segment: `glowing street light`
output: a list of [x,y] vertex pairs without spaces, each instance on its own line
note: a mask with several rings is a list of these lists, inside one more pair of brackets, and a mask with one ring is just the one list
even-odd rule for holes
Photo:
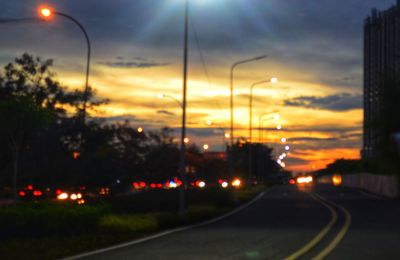
[[184,139],[184,143],[187,144],[188,144],[190,140],[188,139],[190,138],[186,137]]
[[230,71],[230,107],[231,113],[230,111],[231,117],[231,124],[230,128],[231,138],[231,146],[233,146],[234,139],[233,141],[234,135],[234,124],[233,105],[233,77],[234,69],[239,65],[251,62],[256,61],[267,58],[267,55],[264,55],[260,56],[249,59],[239,61],[232,64]]
[[281,142],[284,143],[288,142],[287,141],[287,138],[283,137],[282,139],[281,137]]
[[209,149],[209,145],[208,144],[204,144],[203,147],[204,150],[208,150]]
[[[259,143],[262,143],[264,138],[263,137],[263,131],[264,133],[263,125],[264,121],[273,120],[277,121],[278,120],[280,119],[280,115],[277,113],[274,114],[272,113],[265,113],[259,116],[259,122],[258,129],[259,135],[258,140],[259,138]],[[264,117],[272,114],[272,117],[267,118],[263,120]]]
[[86,113],[86,109],[88,96],[89,80],[90,67],[91,47],[90,40],[88,35],[85,29],[80,22],[71,16],[67,14],[56,11],[50,7],[42,6],[38,8],[39,12],[39,16],[45,20],[49,20],[55,15],[61,16],[70,20],[78,26],[82,32],[84,34],[87,45],[87,56],[86,73],[85,86],[83,100],[82,118],[83,128],[85,124]]
[[285,150],[288,151],[290,150],[290,147],[289,146],[285,146]]
[[282,125],[277,125],[276,128],[277,130],[281,130],[282,129]]
[[278,78],[274,77],[273,78],[272,77],[270,81],[273,85],[274,84],[278,83]]
[[143,128],[141,127],[140,127],[137,129],[138,133],[142,133],[143,132]]
[[[266,83],[270,83],[274,84],[278,82],[277,78],[272,78],[268,80],[265,80],[253,83],[250,87],[249,102],[249,142],[252,143],[252,129],[253,131],[252,122],[252,114],[253,96],[253,90],[255,86]],[[274,114],[274,116],[273,116],[275,120],[279,120],[280,117],[279,114]]]
[[52,10],[49,8],[45,7],[40,9],[40,14],[45,18],[50,18],[50,17],[52,14]]
[[252,110],[253,102],[253,90],[255,86],[266,83],[273,83],[273,84],[278,82],[277,78],[272,78],[269,80],[265,80],[253,83],[250,87],[249,102],[249,159],[248,157],[249,163],[249,171],[248,169],[249,179],[253,178],[252,177],[252,136],[253,126],[252,121],[253,108]]
[[[230,122],[230,142],[231,148],[233,148],[234,142],[234,123],[233,104],[233,100],[234,102],[233,95],[233,79],[234,69],[239,65],[249,63],[255,61],[256,61],[267,58],[267,55],[261,55],[263,56],[259,56],[249,59],[243,60],[233,63],[230,69]],[[233,170],[234,172],[233,165],[233,158],[229,158],[229,168],[230,176],[233,176]]]

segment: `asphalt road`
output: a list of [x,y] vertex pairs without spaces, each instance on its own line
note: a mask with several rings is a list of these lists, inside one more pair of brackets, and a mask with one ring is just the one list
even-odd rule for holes
[[387,200],[347,188],[322,185],[310,186],[288,186],[274,187],[268,191],[257,201],[238,213],[215,223],[171,234],[142,243],[84,257],[83,259],[400,259],[400,200]]

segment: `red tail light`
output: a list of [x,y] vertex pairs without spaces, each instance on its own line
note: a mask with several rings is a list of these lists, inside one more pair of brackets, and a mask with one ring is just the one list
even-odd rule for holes
[[39,190],[35,190],[34,192],[33,190],[33,195],[37,197],[42,196],[42,192]]

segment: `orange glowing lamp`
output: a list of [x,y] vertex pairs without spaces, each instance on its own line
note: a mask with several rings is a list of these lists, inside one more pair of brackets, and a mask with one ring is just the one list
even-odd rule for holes
[[39,9],[39,13],[42,18],[46,19],[50,19],[54,14],[53,10],[51,8],[47,7],[40,7]]
[[75,160],[79,158],[80,154],[80,153],[76,151],[72,153],[73,159],[75,159]]
[[342,183],[342,176],[338,174],[334,174],[336,175],[333,175],[332,180],[333,185],[336,186],[340,186]]
[[231,184],[233,187],[238,188],[241,186],[241,180],[237,178],[238,179],[234,179]]

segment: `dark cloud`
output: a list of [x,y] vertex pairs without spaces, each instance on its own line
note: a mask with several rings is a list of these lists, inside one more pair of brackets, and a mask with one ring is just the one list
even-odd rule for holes
[[325,138],[307,137],[293,137],[295,138],[290,138],[290,142],[312,142],[310,141],[317,142],[334,142],[339,140],[339,138]]
[[[220,135],[221,133],[212,128],[201,128],[187,127],[186,132],[187,130],[187,135],[193,138],[194,137],[208,137],[216,135]],[[180,133],[181,129],[182,128],[170,128],[172,129],[178,133]]]
[[339,111],[344,111],[356,109],[362,109],[362,94],[357,94],[342,93],[340,94],[332,95],[323,97],[311,96],[303,96],[290,99],[284,100],[284,105],[289,106],[301,107],[313,109],[317,109]]
[[103,65],[114,68],[147,68],[165,66],[170,65],[170,63],[162,62],[157,62],[148,60],[144,58],[134,58],[135,61],[128,61],[123,58],[124,57],[118,56],[115,61],[111,61],[97,62],[97,64]]
[[[373,7],[384,9],[394,4],[395,0],[350,0],[345,3],[329,0],[268,0],[221,0],[199,5],[193,0],[190,14],[191,26],[190,31],[191,53],[196,53],[195,30],[207,60],[216,59],[227,64],[240,57],[267,52],[278,59],[283,64],[306,67],[318,72],[322,71],[321,82],[332,82],[336,86],[344,75],[356,71],[356,75],[361,74],[362,58],[362,31],[363,21]],[[72,14],[86,29],[91,39],[95,55],[107,60],[107,55],[116,56],[113,50],[138,51],[145,49],[158,57],[175,58],[181,54],[183,29],[183,5],[181,1],[147,0],[115,0],[111,2],[104,0],[77,0],[61,1],[50,0],[46,2],[65,13]],[[58,19],[47,26],[36,26],[29,28],[25,26],[13,27],[2,34],[0,40],[8,49],[23,50],[30,48],[36,52],[51,53],[52,57],[62,52],[65,56],[81,56],[77,51],[82,49],[82,39],[75,25],[64,19]],[[36,17],[37,0],[0,1],[1,17]],[[159,64],[146,64],[116,63],[111,61],[105,65],[117,67],[147,67]],[[358,80],[344,85],[358,86],[362,83]],[[199,63],[200,59],[192,60],[191,63]],[[33,47],[36,43],[36,38],[39,46]]]
[[160,114],[171,116],[175,116],[177,114],[168,111],[166,110],[157,110],[157,112],[155,113]]
[[344,135],[353,132],[359,132],[361,128],[361,121],[359,126],[352,126],[346,127],[338,125],[320,125],[308,126],[294,125],[289,128],[285,128],[280,131],[293,132],[316,132],[333,133],[340,134]]
[[297,157],[290,156],[286,158],[285,157],[285,162],[290,165],[293,165],[304,164],[308,163],[308,161]]
[[324,138],[318,137],[293,137],[287,140],[289,145],[290,143],[295,150],[317,150],[334,149],[343,148],[352,149],[357,148],[355,149],[360,149],[361,145],[361,133],[349,133],[347,134],[338,134],[331,137]]
[[106,117],[102,117],[101,119],[108,123],[115,123],[127,121],[131,122],[135,122],[139,120],[138,119],[136,116],[132,115],[122,115],[120,116]]

